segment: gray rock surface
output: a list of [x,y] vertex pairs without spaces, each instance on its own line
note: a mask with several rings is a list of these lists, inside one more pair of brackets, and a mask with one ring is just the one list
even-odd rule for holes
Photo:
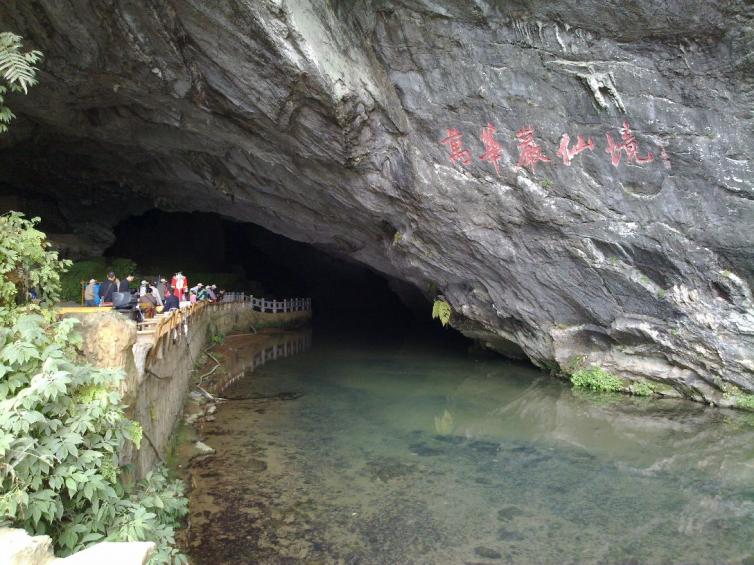
[[[40,85],[27,97],[9,101],[21,117],[1,142],[2,185],[7,192],[33,190],[53,197],[75,233],[100,238],[122,217],[152,208],[214,211],[363,262],[426,293],[442,292],[454,309],[453,325],[498,351],[523,353],[542,367],[593,362],[627,378],[645,377],[669,384],[687,396],[715,401],[727,385],[754,392],[754,305],[751,288],[754,265],[754,188],[751,159],[754,142],[754,32],[751,3],[743,0],[635,0],[486,1],[428,0],[254,1],[155,0],[148,2],[73,0],[69,2],[11,0],[0,5],[0,28],[19,32],[47,55]],[[516,132],[528,125],[548,161],[520,169]],[[608,132],[619,145],[625,120],[639,143],[634,156],[624,150],[616,167],[606,149]],[[556,155],[563,136],[593,138],[593,147],[573,156],[569,167]],[[482,130],[489,122],[502,149],[498,172],[483,155]],[[470,163],[450,162],[451,143],[441,143],[453,127],[462,132]]]

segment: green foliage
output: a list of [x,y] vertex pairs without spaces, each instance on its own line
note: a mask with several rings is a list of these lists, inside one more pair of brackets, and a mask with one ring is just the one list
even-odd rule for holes
[[5,96],[9,93],[27,93],[29,87],[36,84],[36,69],[34,65],[42,59],[42,53],[35,50],[22,52],[22,38],[12,33],[4,32],[0,35],[0,133],[6,132],[9,124],[15,116],[5,104]]
[[554,186],[553,181],[547,178],[546,178],[542,180],[541,185],[543,188],[548,189],[553,187]]
[[19,212],[10,212],[0,216],[0,322],[7,319],[14,307],[27,303],[27,293],[32,289],[36,289],[43,305],[51,305],[59,299],[60,289],[60,272],[70,265],[69,261],[59,260],[57,252],[49,250],[50,245],[44,234],[35,228],[40,218],[27,219]]
[[653,384],[645,379],[641,379],[630,385],[630,392],[635,395],[640,396],[651,396],[655,393]]
[[212,344],[216,345],[220,345],[224,343],[225,336],[222,332],[217,332],[212,334],[211,339]]
[[61,298],[64,300],[77,302],[81,301],[81,281],[88,282],[92,277],[103,282],[108,272],[113,271],[120,280],[129,274],[134,274],[138,265],[133,261],[125,258],[116,258],[109,260],[100,257],[73,262],[67,272],[62,275],[61,280],[62,287]]
[[[126,444],[138,445],[143,432],[140,425],[126,418],[118,386],[123,377],[122,372],[95,368],[80,361],[77,350],[82,339],[74,330],[76,319],[55,319],[51,305],[17,304],[12,301],[18,282],[26,277],[50,299],[59,289],[59,269],[62,265],[55,254],[45,249],[44,236],[19,215],[2,216],[0,287],[5,315],[0,320],[0,526],[22,527],[33,534],[47,534],[53,538],[59,554],[66,555],[103,540],[153,540],[159,545],[154,564],[182,560],[172,547],[174,530],[179,519],[187,512],[181,484],[168,481],[163,472],[158,472],[137,483],[126,480],[118,458]],[[29,265],[36,266],[37,274],[29,273]]]
[[737,408],[740,408],[754,411],[754,394],[750,394],[743,392],[737,391],[735,392],[730,392],[725,394],[726,398],[734,401]]
[[593,367],[583,368],[576,371],[571,375],[570,379],[573,386],[591,389],[600,392],[616,392],[622,390],[623,384],[619,378],[607,372],[600,367],[592,366]]
[[450,304],[446,301],[442,299],[436,299],[433,304],[432,317],[434,319],[438,318],[444,327],[449,323],[451,316],[451,309]]
[[666,290],[662,288],[661,287],[658,291],[658,297],[661,301],[662,300],[666,297]]
[[395,231],[393,238],[393,245],[397,245],[398,244],[402,241],[403,237],[402,233],[399,231]]

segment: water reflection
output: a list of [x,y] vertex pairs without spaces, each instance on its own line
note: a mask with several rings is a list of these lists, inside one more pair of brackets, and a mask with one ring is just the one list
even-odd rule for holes
[[[198,562],[455,563],[478,562],[545,563],[739,563],[751,556],[754,531],[754,432],[750,416],[678,401],[658,401],[578,393],[526,366],[495,359],[475,361],[452,352],[412,349],[350,348],[343,344],[320,344],[304,354],[264,366],[226,389],[225,397],[241,399],[221,405],[206,431],[218,454],[193,472],[191,553]],[[246,361],[252,367],[255,351]]]
[[311,345],[311,328],[307,328],[295,331],[278,331],[270,330],[254,335],[254,339],[248,339],[248,335],[243,334],[229,335],[224,350],[223,366],[228,370],[223,377],[212,382],[209,387],[214,394],[219,394],[245,376],[251,375],[255,370],[269,362],[300,353],[309,349]]

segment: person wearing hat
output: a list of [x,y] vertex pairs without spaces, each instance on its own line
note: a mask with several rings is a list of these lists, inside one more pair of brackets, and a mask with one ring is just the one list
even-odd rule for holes
[[203,287],[204,286],[203,283],[199,282],[196,286],[190,288],[188,292],[198,294]]
[[149,284],[146,280],[142,280],[140,284],[139,291],[139,295],[140,297],[145,295],[148,288],[149,288]]
[[96,291],[95,289],[96,285],[96,280],[92,278],[85,287],[84,294],[85,305],[88,307],[96,306],[96,299],[95,295]]
[[183,275],[181,271],[178,271],[172,279],[171,282],[171,286],[178,297],[180,301],[184,300],[184,296],[188,289],[188,279]]

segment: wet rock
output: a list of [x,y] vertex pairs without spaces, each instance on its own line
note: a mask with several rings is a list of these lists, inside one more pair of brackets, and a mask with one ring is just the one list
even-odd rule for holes
[[213,454],[216,452],[215,449],[200,441],[197,441],[194,445],[195,449],[197,450],[198,454],[203,455]]
[[515,506],[506,506],[498,511],[497,516],[498,520],[503,521],[509,521],[517,517],[525,515],[525,512],[519,508]]
[[184,422],[189,425],[196,423],[198,419],[202,416],[202,412],[196,412],[186,416],[184,419]]
[[268,467],[267,462],[255,459],[251,459],[246,461],[244,465],[247,470],[254,473],[258,473],[267,470]]
[[462,444],[465,440],[465,438],[461,436],[453,435],[434,435],[433,439],[439,442],[447,443],[453,445],[458,445]]
[[408,464],[395,460],[379,460],[377,461],[370,461],[367,465],[368,473],[375,479],[383,482],[387,482],[393,479],[410,475],[415,472],[416,466]]
[[468,446],[473,450],[485,454],[489,455],[493,455],[497,454],[500,450],[500,445],[497,443],[477,440],[469,443]]
[[436,456],[444,454],[444,450],[426,445],[425,443],[416,443],[409,446],[409,450],[413,453],[420,456]]
[[501,541],[519,541],[524,539],[524,537],[521,533],[503,528],[498,530],[497,539]]
[[474,551],[477,556],[482,557],[488,559],[499,559],[502,557],[501,553],[493,549],[487,547],[481,546],[477,546]]

